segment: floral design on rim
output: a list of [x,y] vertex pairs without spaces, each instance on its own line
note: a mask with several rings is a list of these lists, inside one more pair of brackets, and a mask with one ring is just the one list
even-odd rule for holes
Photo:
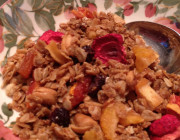
[[0,53],[4,50],[4,46],[3,33],[3,28],[0,24]]
[[12,134],[14,133],[9,129],[10,128],[4,127],[4,123],[0,120],[0,133],[1,131],[0,135],[0,139],[3,140],[9,140],[7,139],[12,140],[21,140],[19,138]]
[[113,2],[120,6],[124,6],[131,2],[133,0],[113,0]]
[[179,22],[178,24],[178,22],[173,23],[175,22],[171,22],[173,21],[168,18],[164,17],[159,17],[155,19],[155,22],[160,24],[168,26],[170,28],[171,28],[179,33],[180,33],[180,27],[178,27]]
[[0,4],[0,8],[2,8],[7,4],[11,2],[13,0],[1,0]]
[[151,17],[155,15],[156,13],[156,6],[152,3],[150,3],[146,6],[145,11],[145,16],[150,18]]
[[133,5],[131,4],[129,4],[125,6],[124,9],[124,13],[122,13],[126,16],[129,16],[133,13],[134,9]]

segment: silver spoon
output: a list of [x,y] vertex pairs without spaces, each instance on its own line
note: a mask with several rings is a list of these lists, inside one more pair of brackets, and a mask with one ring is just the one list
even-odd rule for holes
[[160,61],[160,65],[164,67],[168,73],[173,73],[180,74],[180,34],[173,30],[163,25],[151,22],[145,21],[134,21],[136,22],[131,22],[126,24],[127,29],[132,30],[133,30],[138,34],[142,36],[148,46],[152,46],[152,47],[159,55]]

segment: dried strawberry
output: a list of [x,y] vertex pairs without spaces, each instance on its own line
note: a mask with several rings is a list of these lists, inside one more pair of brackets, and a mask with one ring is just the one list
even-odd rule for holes
[[60,32],[55,32],[51,30],[49,30],[43,33],[43,34],[39,39],[39,40],[43,40],[44,41],[48,44],[51,43],[49,42],[53,40],[60,43],[61,43],[62,39],[62,37],[64,34]]
[[176,129],[177,130],[172,133],[164,135],[160,137],[156,136],[150,136],[150,139],[153,140],[180,140],[180,126]]
[[180,122],[177,117],[173,115],[167,114],[166,116],[165,114],[162,118],[155,121],[151,124],[150,129],[150,133],[155,136],[159,136],[159,137],[173,132],[180,126]]
[[126,57],[126,54],[125,49],[122,44],[123,44],[123,39],[121,35],[112,33],[96,39],[93,42],[92,47],[95,53],[95,58],[99,58],[103,63],[106,63],[109,59],[113,59],[125,64],[127,63],[127,61],[125,57]]

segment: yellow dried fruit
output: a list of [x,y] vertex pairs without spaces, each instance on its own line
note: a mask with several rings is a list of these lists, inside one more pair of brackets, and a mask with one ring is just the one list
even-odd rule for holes
[[150,87],[150,81],[145,78],[143,78],[139,81],[138,82],[135,88],[136,94],[141,97],[145,98],[148,103],[153,109],[160,105],[164,100],[154,89]]
[[167,105],[167,109],[171,110],[175,112],[180,115],[180,108],[178,104],[172,103],[168,103]]
[[141,114],[136,113],[133,109],[124,104],[120,102],[116,102],[114,105],[115,109],[116,108],[118,115],[119,119],[119,123],[124,126],[126,126],[134,124],[138,124],[144,122],[144,119],[139,115]]
[[100,119],[100,125],[104,134],[106,139],[109,140],[114,140],[116,136],[115,130],[116,130],[119,119],[117,116],[116,111],[113,105],[111,105],[107,106],[103,111]]
[[92,129],[90,130],[85,132],[85,134],[83,136],[83,140],[101,140],[94,129]]
[[140,72],[141,72],[154,62],[158,59],[158,54],[150,47],[144,47],[138,46],[134,46],[133,49],[132,49],[136,57],[135,63],[137,71]]

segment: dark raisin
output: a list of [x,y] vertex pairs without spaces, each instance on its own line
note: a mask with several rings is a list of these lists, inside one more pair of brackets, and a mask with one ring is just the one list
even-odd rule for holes
[[71,85],[71,82],[69,81],[67,81],[66,84],[67,87]]
[[86,27],[84,25],[80,25],[79,29],[80,28],[83,32],[86,32]]
[[94,77],[89,88],[89,90],[88,95],[93,98],[97,98],[97,95],[98,91],[102,89],[102,87],[105,83],[106,76],[102,75],[96,75],[98,76]]
[[86,45],[86,46],[81,47],[88,53],[87,55],[86,62],[92,62],[94,57],[94,51],[91,47],[91,46]]
[[60,63],[54,62],[53,67],[54,68],[59,68],[60,65],[58,64]]
[[92,50],[91,46],[86,45],[86,46],[81,47],[88,53],[92,53],[93,52],[93,48]]
[[65,110],[67,109],[61,108],[56,108],[51,114],[50,118],[52,122],[53,122],[59,125],[64,127],[68,127],[70,123],[70,116],[69,111]]
[[73,61],[74,65],[75,64],[79,63],[79,60],[74,56],[70,56]]

